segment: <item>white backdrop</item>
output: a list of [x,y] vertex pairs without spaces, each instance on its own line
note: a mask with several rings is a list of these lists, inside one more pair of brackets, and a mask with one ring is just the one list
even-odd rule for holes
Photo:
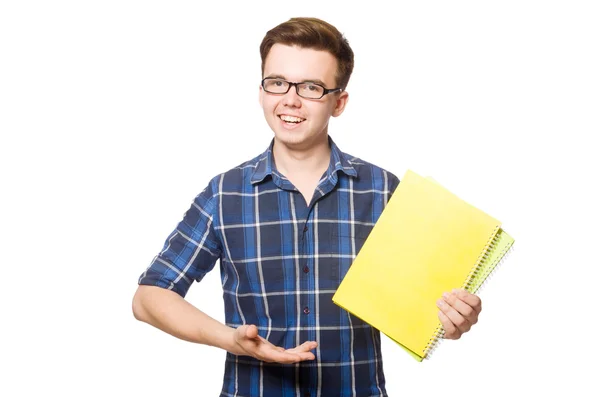
[[[356,57],[355,72],[349,84],[350,102],[344,114],[330,123],[330,134],[342,149],[402,176],[407,169],[429,175],[460,196],[503,221],[504,227],[516,238],[515,251],[482,292],[484,308],[479,323],[460,341],[444,341],[430,361],[418,363],[385,338],[384,358],[389,395],[545,395],[597,395],[598,266],[598,188],[600,117],[600,12],[596,1],[413,1],[390,5],[373,1],[355,6],[347,2],[224,2],[209,7],[194,1],[5,1],[0,4],[0,142],[2,274],[0,359],[3,396],[219,395],[225,352],[178,340],[134,319],[130,307],[138,278],[193,200],[210,178],[264,151],[272,136],[257,101],[260,76],[259,44],[266,31],[293,16],[317,16],[334,24],[348,37]],[[191,289],[187,299],[215,318],[224,319],[218,268]]]

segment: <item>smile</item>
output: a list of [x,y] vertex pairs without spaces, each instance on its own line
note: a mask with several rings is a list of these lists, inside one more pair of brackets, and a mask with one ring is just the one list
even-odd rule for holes
[[305,120],[305,119],[297,117],[285,115],[278,115],[279,118],[287,123],[297,124],[300,123]]

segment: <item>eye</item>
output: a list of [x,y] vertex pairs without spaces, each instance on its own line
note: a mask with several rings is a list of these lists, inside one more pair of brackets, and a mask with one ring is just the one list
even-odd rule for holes
[[281,88],[286,86],[286,82],[285,80],[275,79],[266,79],[265,82],[266,87],[273,89]]

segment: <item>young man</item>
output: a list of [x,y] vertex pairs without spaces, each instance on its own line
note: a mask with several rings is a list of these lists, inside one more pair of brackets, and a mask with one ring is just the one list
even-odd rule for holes
[[[276,136],[264,153],[213,179],[197,197],[148,269],[141,275],[133,303],[135,317],[184,340],[218,347],[228,351],[221,396],[386,396],[379,332],[332,303],[331,298],[399,182],[393,174],[340,151],[328,135],[328,119],[342,114],[349,98],[345,89],[353,68],[353,53],[346,40],[336,28],[321,20],[310,18],[294,18],[267,32],[261,46],[263,80],[258,93],[266,120]],[[456,339],[476,322],[481,308],[480,299],[463,291],[444,294],[437,303],[440,308],[439,316],[448,338]],[[183,299],[192,282],[201,280],[219,259],[223,286],[226,325],[214,320]]]

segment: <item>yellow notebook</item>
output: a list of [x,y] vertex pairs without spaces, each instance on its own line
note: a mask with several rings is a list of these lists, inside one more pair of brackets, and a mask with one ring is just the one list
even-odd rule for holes
[[444,333],[438,319],[436,301],[446,292],[456,288],[462,288],[475,293],[506,255],[514,240],[500,228],[501,222],[462,200],[431,179],[424,178],[409,170],[403,178],[333,297],[333,302],[378,329],[407,350],[416,359],[420,361],[430,356]]

